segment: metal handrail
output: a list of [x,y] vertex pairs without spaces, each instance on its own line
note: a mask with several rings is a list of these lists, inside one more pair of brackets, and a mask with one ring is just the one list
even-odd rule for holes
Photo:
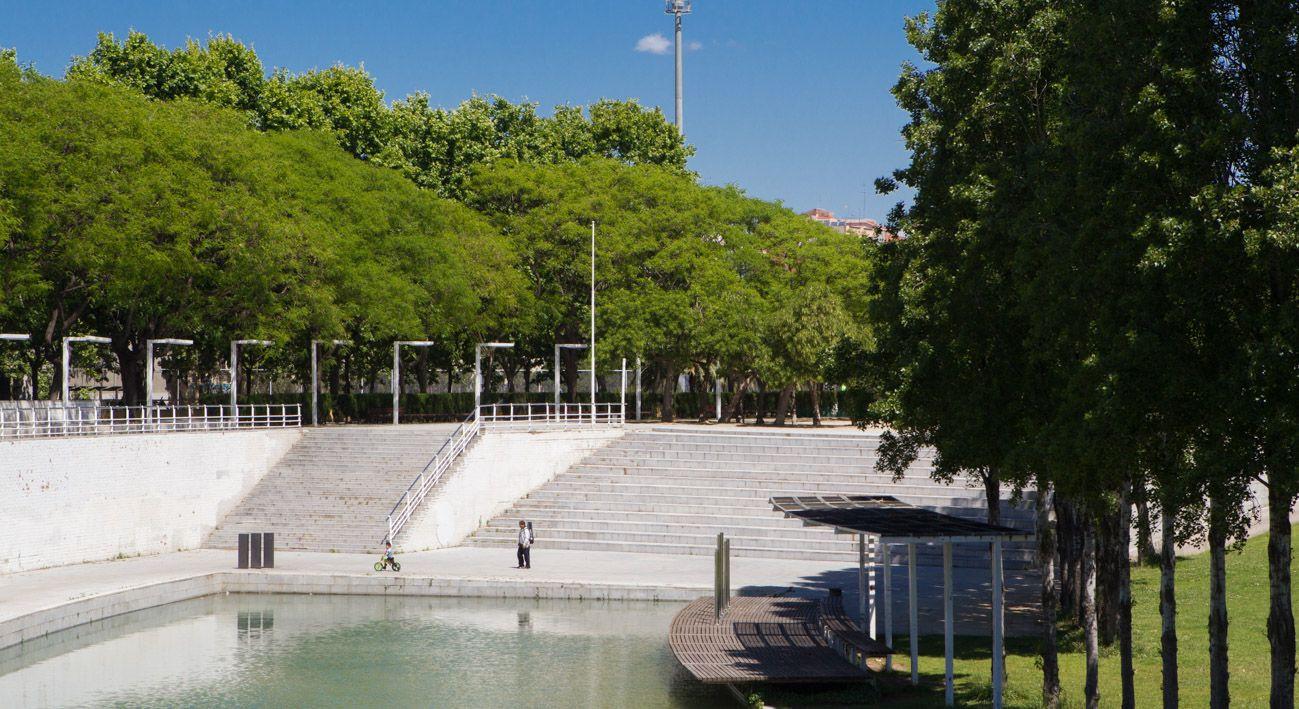
[[228,405],[134,406],[104,406],[61,403],[37,407],[0,407],[0,439],[159,433],[227,430],[255,428],[301,427],[301,404],[246,404],[233,407]]
[[487,428],[526,426],[530,428],[579,425],[586,426],[621,426],[625,424],[625,406],[620,403],[595,404],[583,403],[554,405],[547,403],[519,404],[504,403],[482,405],[457,427],[399,498],[387,516],[387,533],[381,543],[393,541],[433,487],[450,468],[459,455]]
[[426,495],[451,466],[455,460],[482,430],[482,425],[479,417],[476,412],[463,421],[439,449],[397,501],[387,517],[388,531],[383,542],[393,541]]
[[621,426],[625,424],[625,405],[621,403],[583,403],[504,403],[481,405],[480,417],[484,425],[495,427],[551,428],[557,426]]

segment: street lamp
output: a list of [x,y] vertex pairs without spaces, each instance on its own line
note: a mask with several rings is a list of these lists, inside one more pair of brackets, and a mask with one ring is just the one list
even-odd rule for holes
[[[26,334],[20,334],[0,333],[0,341],[26,342],[30,340],[30,335]],[[15,392],[15,399],[20,395]],[[33,383],[33,390],[35,389],[35,383]],[[35,398],[35,392],[33,391],[33,398]]]
[[268,340],[248,339],[234,340],[231,343],[231,370],[230,393],[230,404],[232,408],[232,414],[238,418],[237,405],[238,356],[238,347],[241,345],[251,345],[270,346],[274,343]]
[[399,353],[399,349],[402,345],[418,347],[426,347],[435,345],[436,343],[432,341],[395,341],[393,347],[393,363],[392,378],[393,400],[393,425],[399,424],[399,408],[400,380],[399,368],[400,364]]
[[318,407],[317,403],[318,395],[318,345],[328,343],[334,346],[343,346],[352,344],[350,340],[339,340],[335,339],[330,341],[316,340],[311,340],[311,368],[312,388],[311,392],[312,426],[318,425]]
[[557,418],[559,414],[559,407],[561,402],[560,395],[560,349],[585,349],[589,346],[585,344],[562,344],[556,343],[554,353],[555,360],[554,377],[554,396]]
[[150,412],[153,402],[154,344],[188,346],[195,344],[192,339],[180,339],[168,338],[166,339],[150,339],[146,340],[146,412]]
[[62,338],[62,380],[61,401],[66,405],[69,399],[69,385],[70,351],[69,344],[77,342],[83,342],[99,344],[111,344],[111,339],[103,337],[91,336],[75,336]]
[[481,403],[481,391],[483,383],[481,369],[481,352],[482,348],[511,348],[515,346],[513,342],[491,342],[487,343],[479,343],[475,345],[475,415],[477,417]]

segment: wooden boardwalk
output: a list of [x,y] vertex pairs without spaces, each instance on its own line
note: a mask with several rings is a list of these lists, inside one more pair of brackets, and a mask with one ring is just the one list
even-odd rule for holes
[[836,638],[832,629],[857,631],[842,614],[838,603],[825,604],[802,598],[741,597],[731,599],[720,620],[714,620],[713,596],[706,596],[691,603],[674,618],[669,631],[669,644],[678,661],[699,680],[706,683],[767,682],[868,682],[873,674],[843,658],[835,648],[834,641],[847,642],[867,656],[884,656],[889,648],[859,634],[851,638]]

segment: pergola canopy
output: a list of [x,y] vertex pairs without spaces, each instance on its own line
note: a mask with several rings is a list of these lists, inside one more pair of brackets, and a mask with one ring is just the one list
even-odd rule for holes
[[808,496],[772,496],[770,501],[776,511],[802,520],[805,524],[832,526],[839,533],[872,535],[887,543],[913,543],[1023,541],[1033,540],[1034,535],[1017,529],[964,519],[907,504],[891,496],[877,495],[812,495]]

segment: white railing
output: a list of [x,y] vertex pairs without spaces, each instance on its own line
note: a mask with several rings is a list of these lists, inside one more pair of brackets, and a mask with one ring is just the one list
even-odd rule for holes
[[0,407],[0,439],[39,437],[79,436],[225,430],[239,429],[299,427],[301,423],[301,404],[251,404],[234,407],[226,405],[158,406],[94,406],[56,404],[32,408]]
[[500,403],[480,406],[480,415],[483,425],[491,427],[532,428],[594,426],[621,426],[625,424],[625,406],[620,403]]
[[415,510],[432,488],[449,469],[461,452],[463,452],[481,431],[482,427],[479,417],[471,414],[450,436],[398,500],[387,517],[388,530],[384,542],[395,540],[397,535],[408,521]]

